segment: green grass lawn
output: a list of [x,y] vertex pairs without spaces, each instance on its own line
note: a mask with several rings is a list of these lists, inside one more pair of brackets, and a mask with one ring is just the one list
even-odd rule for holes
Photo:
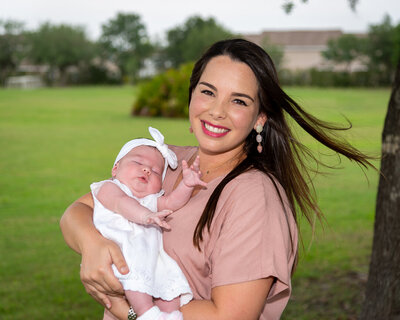
[[[83,87],[79,88],[28,90],[0,90],[0,171],[0,319],[101,319],[102,308],[87,295],[79,280],[80,257],[65,246],[59,227],[59,219],[63,211],[74,199],[87,192],[91,182],[108,178],[114,158],[122,145],[134,137],[149,136],[147,128],[150,124],[163,132],[168,143],[183,145],[196,143],[188,131],[189,123],[185,119],[134,118],[130,116],[130,109],[135,96],[134,87]],[[310,246],[311,231],[305,222],[301,223],[304,239],[304,248],[293,281],[294,287],[293,296],[282,319],[354,319],[359,309],[368,268],[372,236],[377,176],[371,169],[364,174],[358,166],[343,160],[341,170],[328,170],[326,175],[314,178],[320,204],[326,215],[324,231],[318,224],[315,238]],[[384,90],[291,88],[287,91],[309,111],[325,120],[345,123],[345,115],[353,124],[353,129],[346,133],[346,138],[364,151],[375,155],[379,155],[381,131],[390,91]],[[302,134],[299,138],[314,150],[327,153]],[[336,157],[323,156],[331,165],[338,162]]]

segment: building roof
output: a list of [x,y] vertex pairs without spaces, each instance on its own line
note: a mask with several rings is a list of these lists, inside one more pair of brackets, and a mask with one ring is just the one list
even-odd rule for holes
[[333,39],[340,37],[344,33],[340,30],[299,30],[295,31],[264,31],[259,34],[250,34],[244,35],[244,38],[257,44],[261,45],[263,39],[267,38],[269,43],[274,45],[287,46],[323,46],[327,44],[328,40]]

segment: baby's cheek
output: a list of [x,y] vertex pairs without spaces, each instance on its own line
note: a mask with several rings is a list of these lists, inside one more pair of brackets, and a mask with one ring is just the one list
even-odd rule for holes
[[162,186],[162,184],[161,177],[159,177],[153,176],[151,180],[149,185],[151,193],[157,193],[161,190]]

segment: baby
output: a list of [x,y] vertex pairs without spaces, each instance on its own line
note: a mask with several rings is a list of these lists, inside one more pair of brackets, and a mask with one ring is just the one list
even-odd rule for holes
[[[130,318],[135,319],[135,312],[141,320],[172,319],[184,319],[178,308],[190,301],[193,296],[186,278],[175,261],[167,255],[163,248],[162,236],[160,227],[170,229],[165,219],[169,214],[185,205],[190,198],[194,187],[199,186],[205,187],[206,183],[201,181],[198,157],[190,168],[185,161],[182,162],[183,178],[175,190],[165,197],[162,187],[162,182],[165,176],[168,165],[175,170],[177,166],[177,157],[164,143],[164,136],[156,129],[149,127],[149,132],[155,140],[143,139],[132,140],[125,144],[117,156],[112,169],[112,179],[90,184],[94,201],[94,224],[103,236],[116,242],[121,248],[129,268],[129,274],[121,275],[113,264],[113,270],[123,285],[126,297],[132,307],[130,311]],[[112,315],[106,311],[103,319],[113,319]]]

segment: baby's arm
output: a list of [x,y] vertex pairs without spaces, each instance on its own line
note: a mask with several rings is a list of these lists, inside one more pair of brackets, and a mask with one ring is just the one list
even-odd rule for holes
[[97,198],[102,204],[106,208],[121,215],[130,221],[143,225],[152,224],[168,229],[171,227],[163,220],[173,211],[165,210],[155,213],[143,206],[136,200],[130,197],[119,188],[118,186],[111,182],[105,182],[98,191]]
[[171,192],[168,196],[159,197],[158,202],[158,208],[161,209],[177,210],[184,206],[188,202],[195,187],[198,186],[206,187],[208,185],[203,181],[201,179],[201,173],[199,169],[199,157],[198,155],[193,163],[190,168],[185,160],[182,161],[182,172],[183,178],[175,190]]

